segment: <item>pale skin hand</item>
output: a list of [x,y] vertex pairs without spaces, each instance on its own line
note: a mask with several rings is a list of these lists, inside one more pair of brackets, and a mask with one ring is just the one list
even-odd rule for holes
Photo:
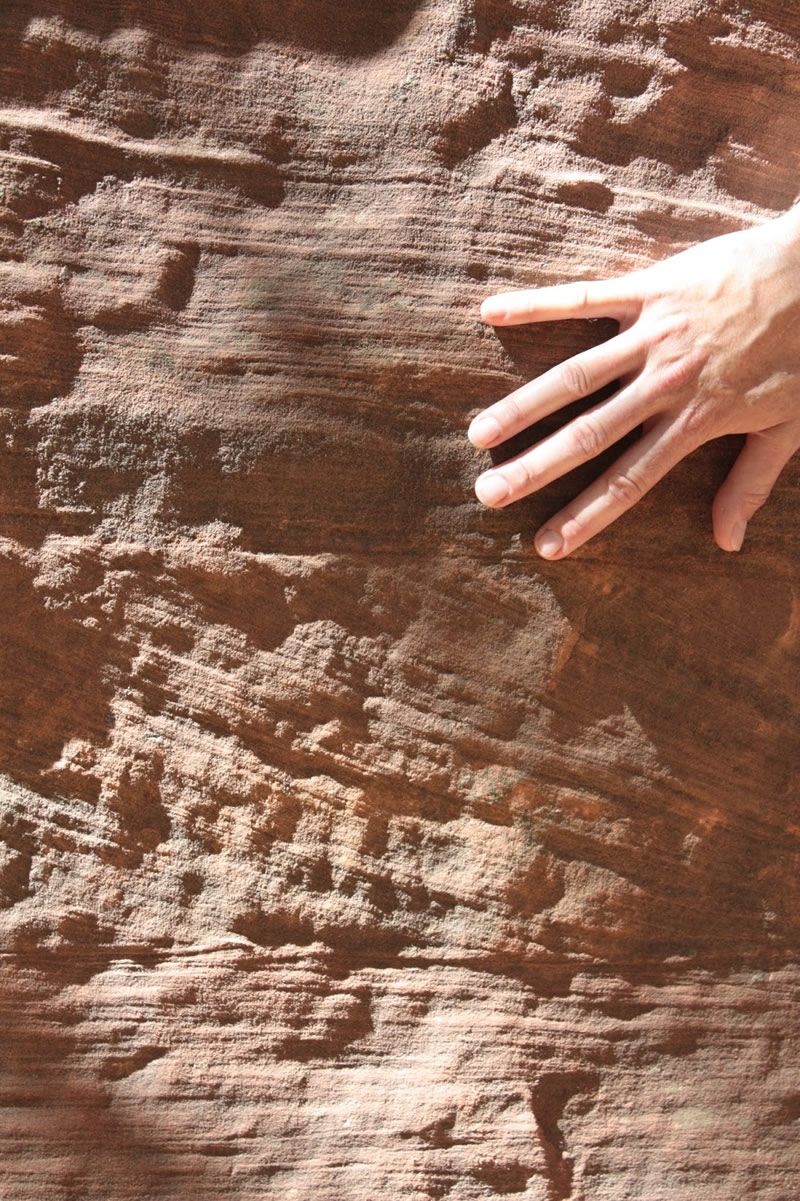
[[783,467],[800,446],[800,207],[762,225],[705,242],[651,267],[614,280],[572,284],[494,295],[482,305],[481,318],[493,326],[603,316],[619,321],[619,331],[613,338],[564,362],[479,414],[470,425],[469,438],[477,448],[493,448],[552,412],[617,380],[617,392],[523,453],[481,475],[476,483],[477,498],[490,507],[502,507],[535,491],[597,455],[641,425],[642,436],[569,505],[552,517],[536,535],[535,546],[544,558],[560,560],[602,530],[633,505],[677,463],[708,440],[727,434],[747,434],[746,443],[714,500],[712,512],[714,538],[722,550],[739,551],[749,519],[766,500]]

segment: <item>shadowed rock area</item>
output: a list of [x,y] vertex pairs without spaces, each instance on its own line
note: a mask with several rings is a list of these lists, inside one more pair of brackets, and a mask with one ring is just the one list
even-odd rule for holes
[[499,513],[481,509],[471,488],[485,460],[464,439],[471,414],[612,329],[607,323],[564,323],[495,333],[477,322],[479,301],[492,290],[617,274],[784,210],[799,192],[800,16],[778,0],[504,1],[496,0],[206,0],[11,0],[0,7],[0,959],[0,1194],[9,1201],[256,1201],[482,1201],[502,1195],[535,1201],[789,1201],[800,1194],[800,826],[797,790],[798,566],[797,459],[751,526],[743,553],[727,557],[711,542],[710,501],[739,446],[734,438],[707,445],[611,529],[562,564],[537,559],[531,534],[581,486],[580,472]]

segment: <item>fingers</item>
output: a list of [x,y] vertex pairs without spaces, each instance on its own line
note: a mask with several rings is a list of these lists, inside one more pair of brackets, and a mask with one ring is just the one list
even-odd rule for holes
[[513,325],[527,322],[599,317],[604,316],[621,319],[637,306],[638,290],[634,281],[639,273],[633,273],[615,280],[601,281],[584,281],[536,289],[502,293],[486,298],[481,307],[481,319],[495,325]]
[[748,435],[745,445],[715,497],[712,510],[714,537],[721,549],[728,551],[740,551],[743,542],[748,521],[767,499],[779,475],[800,444],[800,430],[797,423],[787,424]]
[[485,504],[494,507],[510,503],[542,487],[607,449],[650,416],[650,408],[639,384],[635,383],[611,399],[596,406],[532,448],[484,473],[477,479],[475,487],[478,498]]
[[549,520],[535,537],[536,550],[546,559],[561,559],[604,529],[635,504],[692,449],[673,429],[671,417],[659,422],[569,505]]
[[641,367],[646,359],[646,348],[639,333],[632,329],[582,353],[553,368],[537,379],[525,385],[479,414],[469,426],[468,436],[474,445],[487,449],[496,446],[537,421],[575,400],[586,396],[613,381]]

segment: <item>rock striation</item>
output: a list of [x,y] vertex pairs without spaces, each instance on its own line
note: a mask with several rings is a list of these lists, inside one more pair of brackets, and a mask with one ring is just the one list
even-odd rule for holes
[[800,14],[777,0],[347,0],[104,0],[5,0],[0,13],[0,1194],[9,1201],[486,1199],[505,1194],[534,1201],[788,1201],[800,1194],[800,824],[797,805],[798,535],[796,461],[734,558],[712,546],[708,505],[737,448],[735,438],[706,446],[601,538],[561,564],[537,560],[530,535],[582,482],[571,476],[504,512],[482,511],[471,488],[482,462],[463,434],[476,409],[610,331],[603,322],[493,332],[476,321],[480,299],[492,290],[619,273],[785,209],[799,192]]

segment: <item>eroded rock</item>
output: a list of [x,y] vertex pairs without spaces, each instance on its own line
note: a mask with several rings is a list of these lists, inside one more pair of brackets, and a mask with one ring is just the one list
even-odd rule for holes
[[572,477],[501,513],[481,510],[470,487],[481,462],[463,437],[470,413],[610,330],[603,322],[490,332],[475,317],[489,290],[621,272],[785,208],[797,194],[798,18],[778,3],[506,4],[490,0],[189,4],[13,2],[0,13],[0,912],[3,1048],[0,1181],[7,1198],[403,1198],[690,1201],[786,1201],[797,1193],[799,860],[796,783],[797,464],[788,470],[734,562],[711,544],[709,502],[736,448],[732,439],[703,448],[603,537],[560,565],[537,560],[529,536],[580,484]]

